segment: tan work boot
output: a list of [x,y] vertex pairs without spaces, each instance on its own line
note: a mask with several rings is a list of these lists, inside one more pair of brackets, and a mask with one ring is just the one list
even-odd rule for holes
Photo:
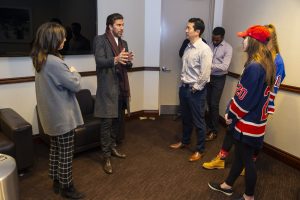
[[242,173],[241,171],[240,176],[245,176],[245,168],[243,168]]
[[221,156],[217,155],[214,159],[209,162],[202,163],[204,164],[202,166],[206,169],[224,169],[225,167],[225,160],[221,159]]

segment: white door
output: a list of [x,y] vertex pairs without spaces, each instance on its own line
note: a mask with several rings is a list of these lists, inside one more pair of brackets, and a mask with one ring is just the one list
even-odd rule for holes
[[211,32],[212,17],[213,0],[162,0],[161,15],[162,20],[161,25],[160,67],[166,69],[166,71],[161,71],[159,79],[159,96],[160,114],[174,114],[176,111],[176,106],[179,105],[178,88],[180,79],[181,65],[181,60],[178,53],[182,43],[185,38],[185,29],[188,19],[194,17],[201,18],[205,23],[206,27],[203,35],[203,38],[210,42]]

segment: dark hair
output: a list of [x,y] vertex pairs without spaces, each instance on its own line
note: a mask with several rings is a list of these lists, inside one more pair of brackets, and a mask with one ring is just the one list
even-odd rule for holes
[[73,33],[78,34],[81,32],[81,24],[77,22],[75,22],[71,24],[71,28]]
[[222,27],[215,27],[213,30],[212,34],[215,35],[221,35],[223,38],[225,34],[225,29]]
[[196,30],[200,30],[199,36],[201,36],[205,29],[205,25],[202,19],[198,18],[191,18],[187,21],[191,23],[194,23],[194,28],[195,32]]
[[54,18],[50,19],[50,22],[55,22],[61,25],[62,25],[62,21],[58,18]]
[[115,21],[119,19],[123,19],[123,16],[121,14],[117,13],[114,13],[110,15],[107,17],[106,23],[106,27],[110,26],[108,25],[113,25]]
[[41,70],[47,59],[48,54],[51,54],[56,56],[62,58],[58,50],[60,46],[63,42],[66,34],[63,26],[57,23],[53,22],[49,22],[42,24],[38,29],[34,40],[32,49],[30,54],[32,59],[33,65],[37,72]]

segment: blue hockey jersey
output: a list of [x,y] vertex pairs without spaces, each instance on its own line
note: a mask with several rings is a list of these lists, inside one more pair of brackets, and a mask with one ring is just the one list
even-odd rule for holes
[[234,138],[243,142],[255,148],[261,148],[263,143],[267,121],[268,113],[268,105],[269,101],[270,87],[266,84],[265,79],[266,73],[260,63],[253,62],[246,66],[239,82],[237,86],[235,94],[230,103],[229,108],[228,114],[228,118],[232,119],[231,127]]
[[278,92],[281,82],[284,80],[285,76],[285,69],[283,60],[280,54],[277,54],[274,61],[276,68],[276,75],[274,88],[274,92],[271,92],[270,95],[269,103],[268,108],[268,112],[269,114],[273,114],[275,111],[275,105],[274,100]]

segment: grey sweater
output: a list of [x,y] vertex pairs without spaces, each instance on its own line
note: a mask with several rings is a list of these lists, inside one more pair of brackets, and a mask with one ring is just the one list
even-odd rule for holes
[[47,60],[45,64],[39,73],[35,72],[35,82],[37,105],[39,115],[41,123],[45,133],[52,136],[62,135],[74,129],[78,126],[83,124],[83,121],[79,105],[75,96],[75,92],[80,91],[80,81],[81,77],[79,73],[75,72],[70,72],[69,68],[63,60],[53,55],[48,55]]

